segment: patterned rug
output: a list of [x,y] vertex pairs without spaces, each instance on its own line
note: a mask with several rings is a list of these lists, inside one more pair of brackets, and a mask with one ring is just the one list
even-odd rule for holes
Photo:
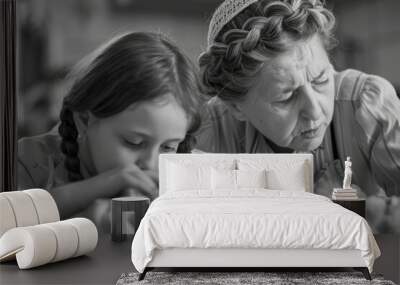
[[152,271],[147,273],[144,280],[138,281],[139,273],[130,273],[122,274],[116,284],[119,285],[128,285],[141,284],[139,285],[151,284],[164,285],[162,284],[181,285],[192,284],[235,285],[259,284],[274,285],[320,284],[329,285],[359,285],[357,284],[396,285],[392,281],[384,280],[381,275],[372,275],[373,281],[366,280],[361,272],[156,272]]

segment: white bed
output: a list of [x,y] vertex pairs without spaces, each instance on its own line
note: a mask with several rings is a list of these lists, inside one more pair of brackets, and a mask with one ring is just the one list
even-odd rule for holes
[[169,154],[160,156],[159,164],[160,180],[160,197],[153,202],[138,228],[132,244],[132,261],[137,270],[142,273],[140,279],[144,278],[146,271],[156,267],[225,267],[246,268],[263,267],[354,267],[362,270],[366,278],[370,278],[374,260],[381,255],[367,222],[360,216],[332,202],[328,198],[313,194],[313,174],[312,155],[308,154]]

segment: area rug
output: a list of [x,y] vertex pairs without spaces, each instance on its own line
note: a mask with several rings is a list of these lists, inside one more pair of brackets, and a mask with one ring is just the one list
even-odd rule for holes
[[359,285],[357,284],[397,285],[391,281],[385,279],[380,275],[372,275],[373,281],[366,280],[361,272],[148,272],[144,280],[138,281],[139,273],[128,273],[122,274],[116,284],[119,285],[132,285],[136,284],[140,285],[151,284],[164,285],[162,284],[181,285],[192,284],[235,285],[259,284],[274,285],[321,284],[328,285]]

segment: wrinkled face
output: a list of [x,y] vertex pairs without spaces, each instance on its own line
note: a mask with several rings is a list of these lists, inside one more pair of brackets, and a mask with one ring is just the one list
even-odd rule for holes
[[96,174],[119,167],[123,167],[133,163],[143,170],[158,171],[158,157],[160,153],[176,153],[179,144],[185,137],[188,127],[189,121],[184,110],[178,103],[173,96],[167,95],[160,99],[134,104],[118,114],[105,118],[95,118],[92,114],[89,120],[87,131],[87,148],[89,155],[87,166],[92,174]]
[[279,146],[288,147],[295,150],[308,151],[317,148],[321,143],[326,130],[332,118],[334,105],[334,81],[333,77],[334,71],[331,65],[326,52],[318,36],[315,36],[308,41],[295,43],[293,49],[267,62],[259,74],[255,85],[248,93],[245,100],[236,105],[245,118],[268,139]]

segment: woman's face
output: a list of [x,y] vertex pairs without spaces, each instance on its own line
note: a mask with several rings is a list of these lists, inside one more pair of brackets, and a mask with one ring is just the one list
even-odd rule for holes
[[86,149],[88,154],[86,166],[91,174],[96,174],[119,167],[123,167],[133,163],[143,170],[158,171],[158,157],[160,153],[176,153],[179,144],[185,137],[188,127],[189,121],[185,112],[172,95],[167,95],[160,99],[134,104],[118,114],[105,118],[97,118],[90,114],[86,135],[87,135]]
[[236,103],[237,108],[248,121],[266,137],[278,146],[287,147],[295,150],[308,151],[317,148],[321,143],[326,130],[332,118],[334,105],[334,81],[333,77],[334,71],[331,65],[326,52],[317,35],[306,42],[298,42],[294,44],[293,49],[267,62],[256,79],[256,84],[249,92],[243,102]]

